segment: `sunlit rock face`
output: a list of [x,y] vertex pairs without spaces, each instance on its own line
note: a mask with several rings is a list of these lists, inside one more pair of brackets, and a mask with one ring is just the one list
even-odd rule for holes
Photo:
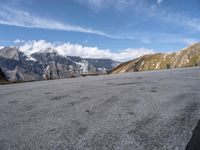
[[189,47],[185,48],[178,52],[174,53],[161,53],[145,55],[133,60],[123,63],[112,69],[111,73],[121,73],[126,72],[143,71],[152,70],[165,69],[176,68],[187,67],[200,66],[200,43],[195,43],[197,44],[190,45]]

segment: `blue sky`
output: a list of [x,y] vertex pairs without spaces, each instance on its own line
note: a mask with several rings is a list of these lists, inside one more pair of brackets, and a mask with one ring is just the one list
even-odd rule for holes
[[[84,47],[96,48],[99,50],[105,50],[111,53],[115,53],[131,51],[131,50],[138,53],[132,56],[139,56],[141,50],[141,55],[150,52],[169,52],[181,49],[192,43],[200,41],[199,33],[200,34],[200,0],[0,0],[0,46],[5,46],[19,44],[23,44],[29,41],[29,46],[35,44],[39,41],[42,43],[41,40],[46,44],[65,43],[74,46],[74,44]],[[129,58],[125,58],[120,60],[125,60]]]

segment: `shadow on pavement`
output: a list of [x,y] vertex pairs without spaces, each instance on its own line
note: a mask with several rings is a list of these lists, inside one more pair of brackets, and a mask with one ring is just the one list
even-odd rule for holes
[[193,133],[191,140],[189,142],[186,147],[186,150],[200,150],[200,120],[199,120],[197,125],[194,130]]

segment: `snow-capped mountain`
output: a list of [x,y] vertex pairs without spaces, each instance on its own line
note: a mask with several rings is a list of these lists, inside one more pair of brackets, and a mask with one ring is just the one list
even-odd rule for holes
[[107,70],[109,70],[116,66],[118,62],[108,59],[91,59],[72,56],[66,56],[59,54],[56,50],[50,49],[45,50],[45,51],[28,54],[21,52],[18,48],[14,47],[6,47],[1,49],[0,50],[0,68],[5,75],[7,80],[14,81],[20,80],[25,81],[35,80],[56,79],[65,78],[78,77],[82,74],[88,73],[93,74],[105,74]]

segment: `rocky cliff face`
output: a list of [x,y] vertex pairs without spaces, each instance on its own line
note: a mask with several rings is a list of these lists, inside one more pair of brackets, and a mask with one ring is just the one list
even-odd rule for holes
[[143,71],[151,70],[164,69],[176,68],[185,67],[189,67],[196,66],[200,65],[200,43],[197,43],[192,45],[178,52],[174,53],[161,53],[145,55],[136,59],[123,63],[111,70],[111,73],[122,73],[126,72]]
[[2,72],[5,76],[7,80],[12,81],[30,81],[34,80],[57,79],[74,77],[78,77],[83,73],[97,73],[101,74],[105,73],[105,71],[110,69],[116,66],[117,62],[107,59],[85,59],[78,57],[67,56],[63,56],[57,53],[56,51],[52,50],[48,50],[42,53],[34,53],[30,55],[26,55],[18,50],[17,48],[13,47],[5,47],[7,48],[0,49],[0,68]]

